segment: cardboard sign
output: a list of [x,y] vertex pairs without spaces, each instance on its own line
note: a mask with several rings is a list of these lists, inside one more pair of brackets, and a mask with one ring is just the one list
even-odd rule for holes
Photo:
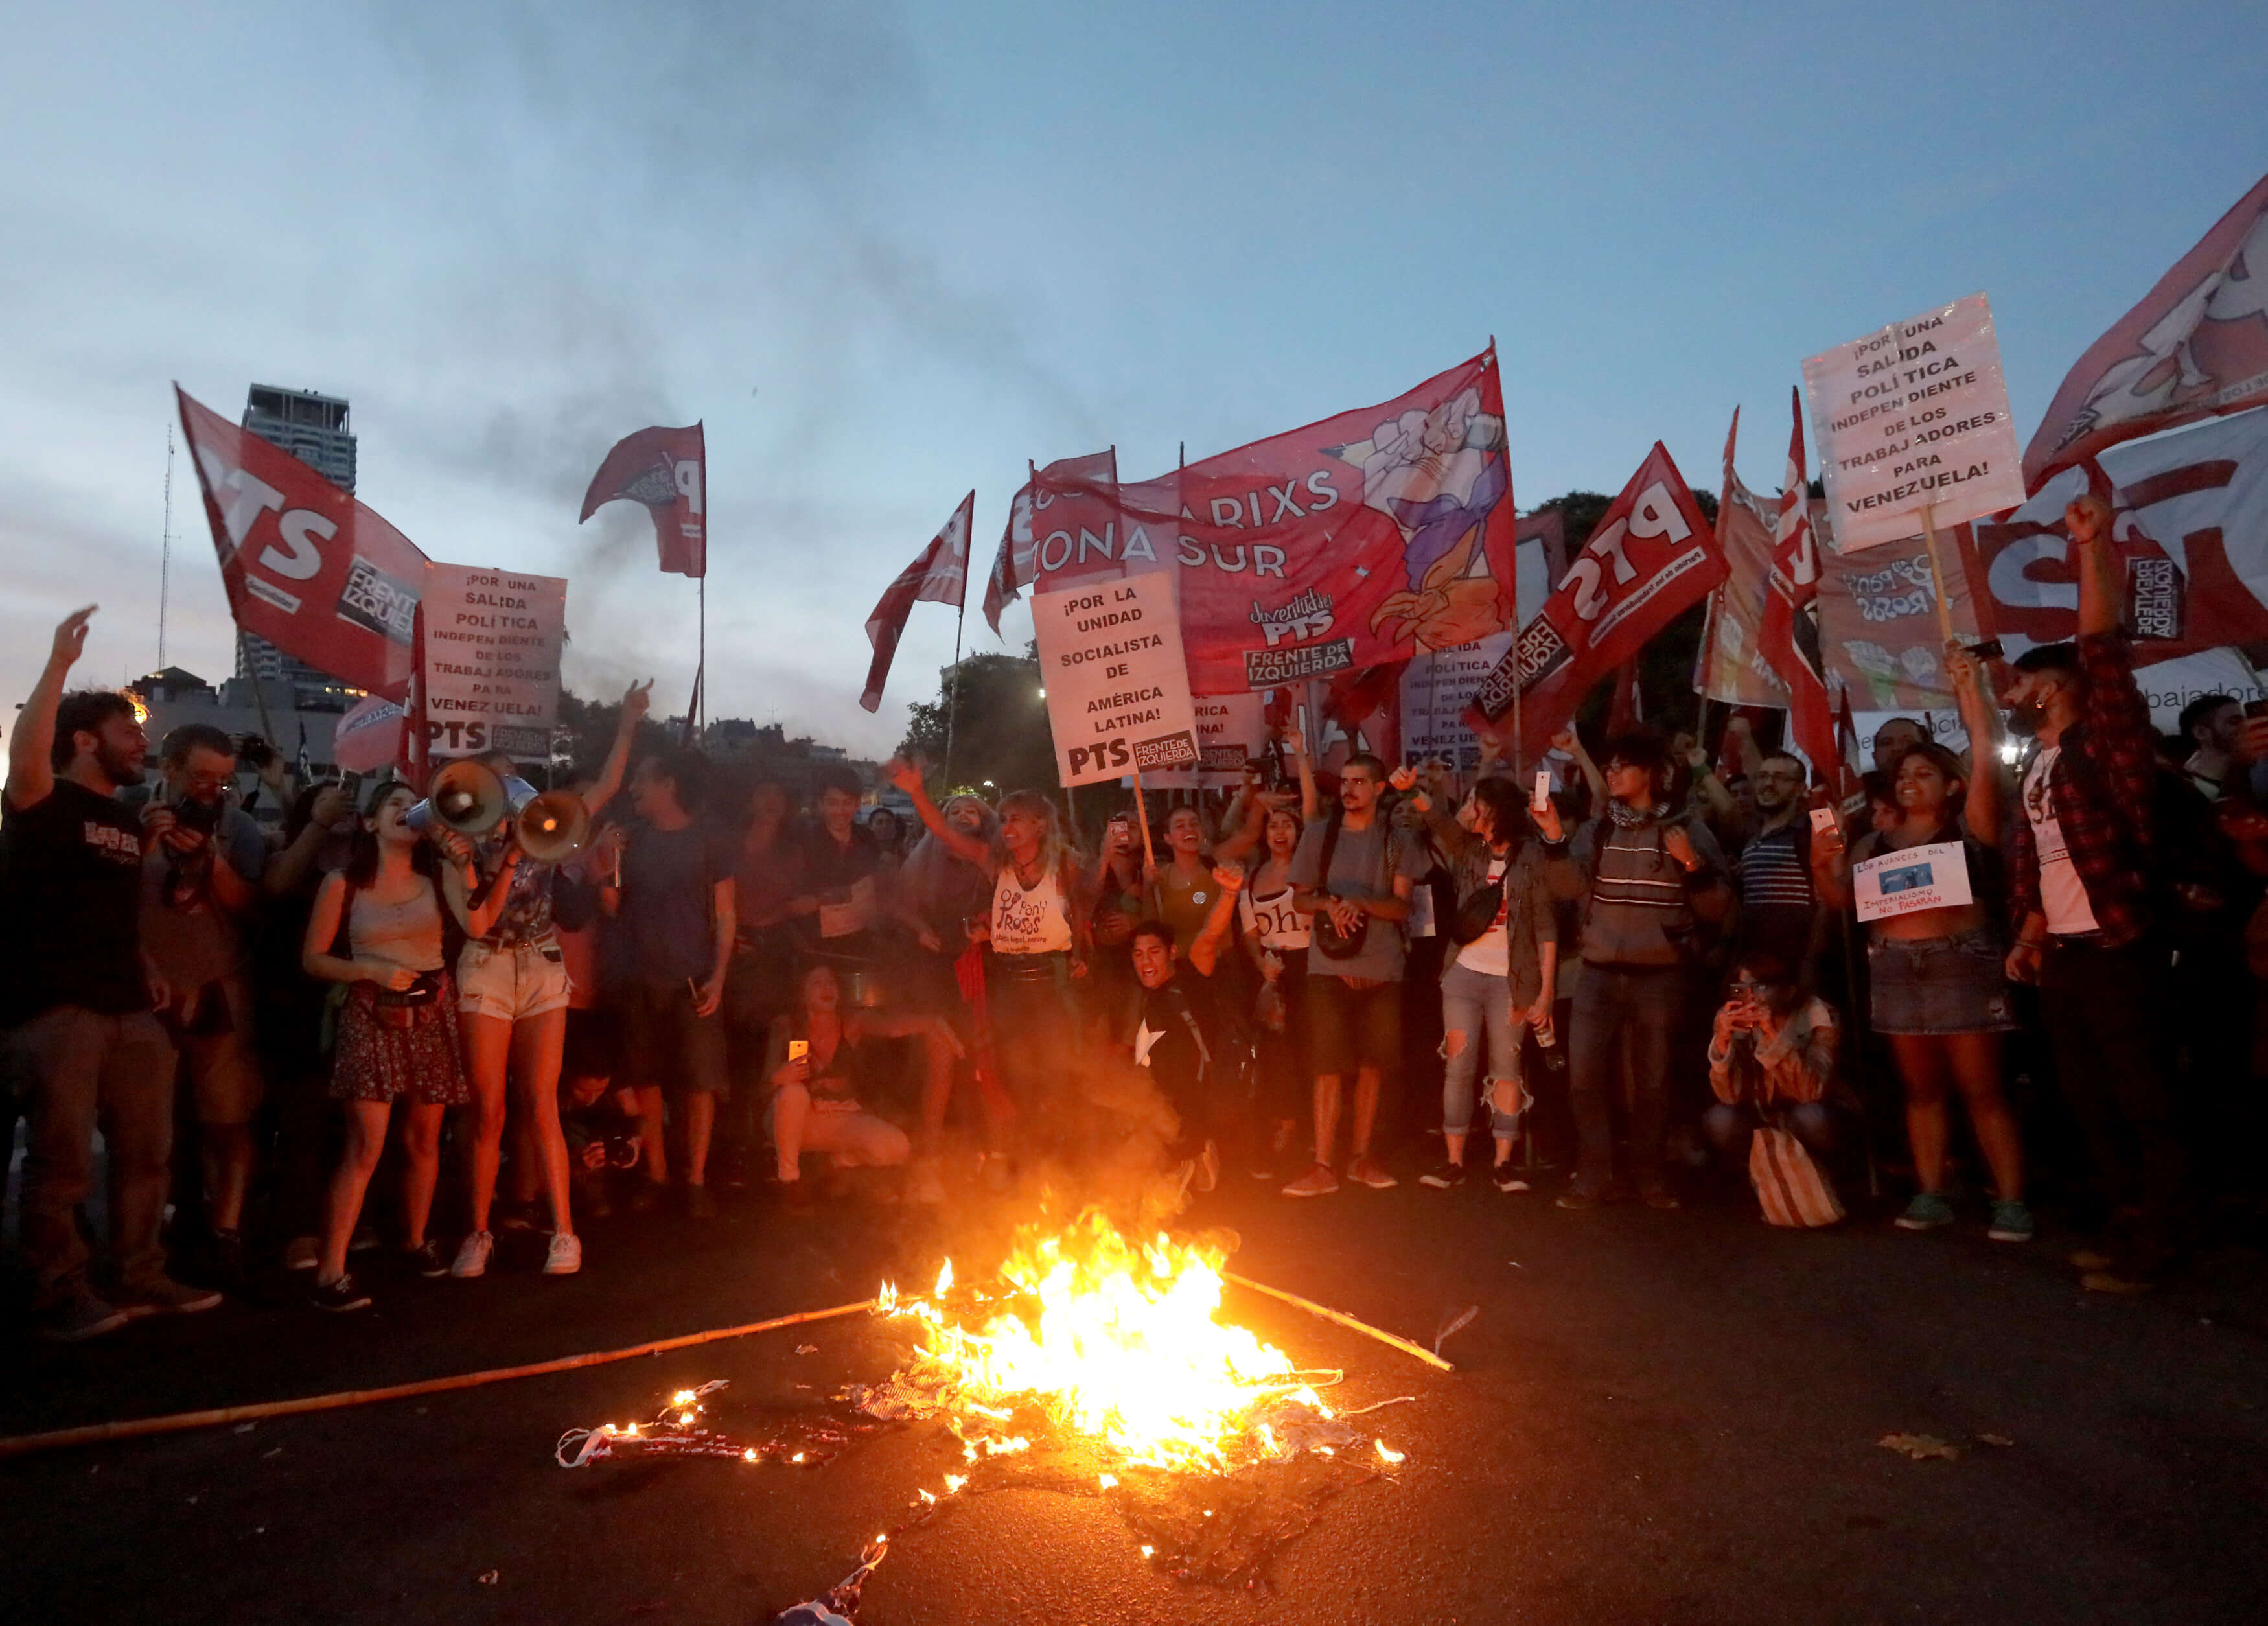
[[435,759],[461,757],[499,749],[522,759],[547,757],[557,709],[560,658],[564,639],[565,579],[433,562],[426,566],[422,601],[423,622],[422,686],[428,754]]
[[[1265,693],[1196,696],[1192,703],[1201,759],[1194,765],[1145,771],[1145,787],[1167,790],[1233,789],[1241,785],[1248,760],[1261,755],[1266,747]],[[1122,776],[1122,784],[1131,786],[1130,776]]]
[[1200,754],[1172,576],[1161,573],[1099,583],[1088,588],[1034,594],[1035,627],[1061,784],[1068,787],[1110,781],[1130,772],[1197,763]]
[[1922,533],[1921,510],[1931,505],[1940,528],[2021,504],[2026,497],[2019,452],[1987,298],[1981,292],[1882,328],[1804,361],[1803,369],[1837,544],[1849,552]]
[[[1413,658],[1402,674],[1400,690],[1403,756],[1412,763],[1438,756],[1462,772],[1478,768],[1479,739],[1463,713],[1469,697],[1510,651],[1514,635],[1508,629],[1458,649],[1424,652]],[[1540,603],[1542,594],[1527,601],[1532,606]]]
[[1864,921],[1884,919],[1930,909],[1966,905],[1974,901],[1963,843],[1955,842],[1899,849],[1852,865],[1853,891],[1858,919]]

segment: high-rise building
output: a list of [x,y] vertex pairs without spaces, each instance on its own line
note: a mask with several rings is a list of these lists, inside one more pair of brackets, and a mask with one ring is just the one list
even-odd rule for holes
[[[347,400],[256,383],[250,387],[242,424],[245,429],[292,454],[350,494],[356,487],[357,441],[350,430]],[[296,705],[308,710],[342,710],[352,699],[335,678],[288,654],[258,636],[239,631],[236,675],[268,682],[289,681],[294,688]]]

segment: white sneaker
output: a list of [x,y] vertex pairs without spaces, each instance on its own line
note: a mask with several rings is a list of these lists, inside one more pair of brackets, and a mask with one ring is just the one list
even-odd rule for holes
[[563,1276],[578,1272],[582,1261],[582,1251],[579,1237],[571,1232],[554,1232],[550,1239],[542,1273],[550,1276]]
[[478,1277],[484,1275],[493,1252],[494,1242],[492,1234],[487,1231],[476,1231],[466,1236],[450,1269],[450,1276],[460,1278]]

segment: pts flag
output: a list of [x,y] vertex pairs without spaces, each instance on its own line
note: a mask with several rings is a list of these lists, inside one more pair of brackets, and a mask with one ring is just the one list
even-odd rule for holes
[[2051,475],[2124,441],[2212,416],[2232,414],[2268,401],[2268,178],[2264,178],[2130,311],[2087,351],[2059,387],[2023,457],[2026,489],[2036,495]]
[[1602,677],[1636,655],[1653,634],[1725,578],[1727,567],[1711,529],[1665,447],[1659,442],[1603,517],[1537,616],[1525,624],[1509,652],[1476,690],[1466,717],[1475,726],[1496,729],[1510,716],[1515,694],[1522,700],[1522,753],[1530,761],[1541,756],[1551,736],[1572,718],[1580,700]]
[[210,411],[176,388],[185,438],[193,455],[232,612],[239,627],[345,684],[399,702],[406,695],[414,666],[412,634],[426,563],[424,555],[391,525],[301,460]]
[[585,521],[603,504],[618,499],[636,500],[649,508],[656,529],[659,570],[696,578],[705,577],[705,438],[702,423],[682,428],[651,427],[624,438],[611,449],[587,488],[578,522]]

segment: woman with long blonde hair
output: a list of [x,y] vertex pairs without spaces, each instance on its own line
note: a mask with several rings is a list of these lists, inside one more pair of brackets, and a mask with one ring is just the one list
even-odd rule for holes
[[924,823],[946,850],[992,877],[990,901],[982,936],[991,945],[986,988],[997,1066],[1012,1111],[1026,1121],[1044,1115],[1061,1096],[1078,1029],[1072,1009],[1072,983],[1086,977],[1088,932],[1077,857],[1051,798],[1032,790],[1010,792],[999,804],[998,834],[990,842],[948,820],[929,795],[919,767],[896,757],[886,769],[892,782],[910,797]]

